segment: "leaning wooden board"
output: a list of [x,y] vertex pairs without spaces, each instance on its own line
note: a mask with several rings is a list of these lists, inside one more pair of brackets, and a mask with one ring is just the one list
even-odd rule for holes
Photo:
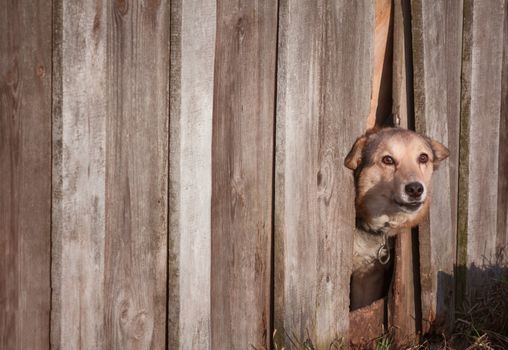
[[53,141],[53,251],[51,342],[54,349],[96,348],[101,349],[138,349],[161,348],[165,346],[166,318],[167,213],[169,42],[169,7],[167,2],[119,2],[75,3],[57,0],[55,7],[54,82]]
[[[457,257],[460,270],[458,277],[458,291],[465,290],[470,296],[478,292],[496,276],[499,251],[496,246],[498,234],[497,214],[499,173],[499,151],[502,85],[504,34],[505,0],[478,2],[468,0],[464,2],[464,20],[462,80],[461,122],[458,228],[458,253]],[[459,295],[461,301],[465,295]]]
[[170,208],[168,286],[168,349],[210,349],[210,323],[211,301],[210,289],[211,277],[211,200],[212,113],[216,18],[215,13],[216,2],[208,0],[181,0],[171,2],[171,70],[170,93],[170,166],[169,209]]
[[[392,66],[395,66],[392,61],[393,55],[393,23],[394,3],[390,0],[375,0],[375,7],[374,52],[371,101],[369,114],[367,121],[366,129],[372,128],[376,126],[381,127],[390,119],[390,110],[392,107],[392,92],[390,88],[392,84]],[[353,348],[360,348],[365,347],[369,344],[375,343],[375,339],[380,337],[385,333],[386,325],[386,297],[366,307],[350,312],[349,317],[349,332],[350,346]]]
[[44,1],[16,1],[3,3],[0,13],[0,349],[49,349],[50,278],[51,153],[51,4]]
[[270,280],[271,258],[273,149],[275,89],[275,70],[277,27],[277,3],[272,1],[251,1],[229,0],[219,2],[216,9],[217,23],[215,55],[212,146],[211,263],[211,344],[213,349],[247,349],[250,345],[268,347],[270,342]]
[[[394,345],[399,348],[407,347],[417,342],[417,335],[420,319],[418,303],[416,301],[419,289],[417,275],[415,271],[417,255],[415,250],[416,238],[410,229],[404,229],[398,234],[395,240],[394,270],[388,300],[388,326],[393,336]],[[413,93],[411,69],[412,65],[410,50],[411,45],[410,24],[407,20],[410,10],[409,3],[405,1],[394,1],[393,25],[394,47],[393,51],[392,112],[394,119],[394,124],[404,128],[413,128],[414,115],[413,110]]]
[[427,332],[432,327],[451,327],[455,310],[454,299],[454,271],[456,250],[458,154],[459,146],[460,94],[462,47],[462,1],[432,3],[421,1],[413,1],[412,7],[413,56],[416,130],[447,145],[450,151],[449,159],[442,163],[433,176],[432,204],[428,218],[419,227],[420,259],[420,270],[423,332]]
[[328,347],[337,336],[347,342],[349,319],[349,281],[351,270],[352,239],[354,224],[354,195],[352,174],[343,165],[343,160],[354,141],[364,130],[370,106],[373,63],[374,4],[369,1],[361,1],[350,7],[347,1],[328,2],[322,1],[311,2],[282,0],[280,4],[277,99],[275,206],[275,270],[274,289],[275,329],[293,334],[304,341],[309,336],[317,347]]

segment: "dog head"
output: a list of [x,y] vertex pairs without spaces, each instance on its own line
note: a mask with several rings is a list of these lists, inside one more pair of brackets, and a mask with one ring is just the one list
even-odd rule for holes
[[356,195],[355,203],[358,218],[372,230],[405,228],[417,225],[425,215],[428,210],[430,204],[431,182],[432,174],[442,160],[448,157],[449,151],[443,144],[412,131],[398,128],[386,128],[377,131],[371,130],[356,140],[351,150],[345,159],[345,166],[354,171]]

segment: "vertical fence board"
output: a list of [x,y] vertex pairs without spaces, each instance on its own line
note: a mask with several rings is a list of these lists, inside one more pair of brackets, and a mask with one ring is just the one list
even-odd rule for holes
[[500,134],[499,149],[499,173],[497,213],[497,229],[496,250],[499,254],[499,263],[506,267],[508,264],[508,0],[505,0],[505,7],[504,26],[503,41],[504,45],[503,50],[503,63],[501,100],[500,123],[499,130]]
[[461,137],[467,144],[461,144],[461,182],[459,191],[467,191],[467,196],[460,194],[459,253],[460,262],[467,265],[467,289],[470,295],[494,276],[496,268],[492,266],[497,262],[496,241],[497,224],[499,139],[503,42],[504,0],[488,2],[465,2],[464,9],[463,78],[462,95],[462,116]]
[[171,88],[170,155],[170,234],[169,247],[168,348],[173,349],[210,349],[210,307],[211,221],[211,164],[213,81],[215,40],[215,1],[182,0],[171,2]]
[[304,341],[309,335],[316,346],[328,346],[336,336],[347,338],[349,305],[349,284],[352,254],[352,239],[354,224],[354,196],[351,174],[343,165],[343,159],[357,136],[363,132],[370,106],[373,60],[374,5],[369,2],[359,2],[355,8],[342,1],[333,3],[281,1],[280,13],[278,75],[275,226],[275,328],[297,336]]
[[211,341],[213,349],[246,349],[251,344],[257,346],[268,346],[270,339],[270,276],[271,262],[273,134],[276,42],[277,32],[277,2],[229,0],[218,3],[214,85],[212,151],[212,226]]
[[393,0],[375,0],[375,23],[373,47],[374,55],[371,103],[369,114],[367,120],[367,128],[371,128],[376,125],[380,127],[390,114],[391,105],[392,101],[391,96],[392,70],[393,36]]
[[60,2],[54,7],[58,25],[55,46],[56,79],[54,125],[54,204],[53,287],[52,342],[55,348],[105,348],[109,349],[164,348],[166,328],[167,171],[168,145],[169,9],[167,2],[130,3],[124,2],[79,4]]
[[462,2],[430,3],[423,1],[412,2],[413,21],[413,37],[416,130],[447,145],[450,151],[450,158],[433,174],[432,204],[429,217],[419,228],[421,285],[423,332],[429,331],[431,326],[451,326],[454,312],[454,282],[453,278],[456,249],[456,237],[458,141],[460,110],[460,83],[462,48]]
[[51,135],[51,4],[43,1],[16,1],[3,4],[0,16],[0,245],[0,349],[47,349],[49,345],[50,271]]
[[[418,294],[418,289],[415,282],[418,281],[415,271],[416,263],[414,254],[415,238],[410,229],[405,229],[400,231],[396,238],[393,276],[388,305],[388,325],[394,337],[394,345],[399,348],[405,347],[418,341],[416,335],[419,325],[419,312],[415,299]],[[413,96],[411,83],[412,79],[411,44],[409,14],[410,9],[408,1],[394,1],[394,48],[393,55],[394,59],[392,93],[393,103],[392,112],[395,119],[393,123],[403,128],[413,128]]]
[[121,2],[111,4],[108,25],[108,116],[106,120],[106,230],[105,253],[105,348],[134,349],[163,348],[165,344],[166,318],[167,218],[168,131],[169,43],[169,1]]
[[105,182],[105,121],[107,114],[106,103],[104,99],[106,78],[105,25],[101,22],[94,28],[94,18],[105,19],[106,10],[89,3],[81,5],[55,1],[55,21],[53,111],[53,172],[52,263],[52,293],[51,340],[54,349],[101,348],[103,339],[103,290],[105,226],[104,222],[105,200],[104,196]]
[[[412,108],[412,87],[409,82],[411,78],[409,67],[412,62],[407,62],[408,58],[409,50],[407,42],[408,40],[407,36],[408,32],[407,28],[410,24],[406,15],[405,17],[403,12],[407,12],[408,4],[406,0],[394,1],[393,8],[393,51],[392,84],[392,114],[394,124],[407,127],[407,121],[408,108]],[[404,120],[402,120],[401,114],[403,114]]]
[[456,309],[460,309],[463,305],[466,293],[467,242],[468,236],[467,225],[468,227],[469,167],[469,133],[470,117],[471,95],[471,80],[472,62],[471,58],[472,26],[472,1],[463,0],[463,21],[461,79],[461,83],[459,143],[458,193],[457,194],[457,239],[456,244],[457,248],[456,259],[457,263],[455,271],[455,297]]

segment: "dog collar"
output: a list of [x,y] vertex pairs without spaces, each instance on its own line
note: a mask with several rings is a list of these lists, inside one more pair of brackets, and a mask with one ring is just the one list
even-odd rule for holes
[[391,253],[388,244],[388,236],[385,227],[377,230],[374,230],[364,223],[364,222],[357,218],[356,223],[357,228],[367,233],[374,235],[383,237],[383,243],[379,246],[376,257],[380,264],[385,265],[389,262],[391,258]]

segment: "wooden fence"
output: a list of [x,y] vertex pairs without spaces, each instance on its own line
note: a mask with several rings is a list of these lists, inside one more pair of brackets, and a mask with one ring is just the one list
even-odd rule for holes
[[0,17],[0,349],[245,349],[270,345],[273,329],[312,339],[316,346],[325,346],[337,337],[349,340],[349,294],[354,216],[352,175],[341,163],[356,137],[391,111],[405,125],[434,137],[450,147],[450,158],[435,175],[433,209],[417,231],[399,236],[388,324],[397,327],[398,343],[436,327],[450,326],[456,307],[505,269],[508,234],[508,0],[473,1],[369,0],[354,1],[168,0],[62,1],[22,0],[5,3]]

